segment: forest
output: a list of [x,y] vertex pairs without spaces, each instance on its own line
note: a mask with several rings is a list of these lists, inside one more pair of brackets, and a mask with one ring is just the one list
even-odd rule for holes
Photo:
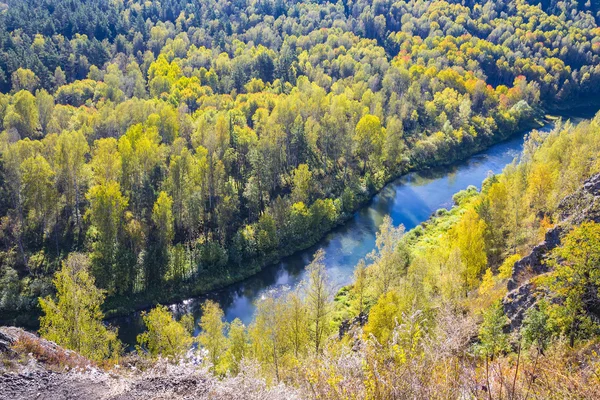
[[[228,324],[219,305],[209,299],[203,304],[199,336],[194,336],[194,319],[190,313],[175,320],[170,309],[160,305],[142,314],[147,330],[138,336],[135,355],[122,356],[123,349],[113,328],[102,323],[101,306],[105,296],[89,273],[89,258],[82,254],[71,254],[54,278],[59,297],[42,299],[41,336],[75,350],[107,368],[115,363],[139,366],[141,357],[146,368],[165,360],[182,368],[202,368],[221,380],[213,392],[219,399],[236,376],[244,382],[258,378],[279,393],[279,398],[362,399],[446,398],[501,399],[554,398],[595,399],[600,391],[599,321],[600,283],[600,112],[593,120],[575,124],[558,122],[552,132],[533,132],[526,141],[521,157],[500,174],[487,177],[479,191],[473,186],[455,194],[452,209],[440,209],[430,219],[407,233],[386,217],[377,236],[376,249],[356,265],[352,284],[335,292],[319,251],[309,265],[306,283],[281,295],[270,294],[258,301],[255,318],[247,327],[237,318]],[[542,271],[518,270],[520,261],[559,228],[561,233],[559,244],[547,249]],[[507,290],[514,284],[520,286],[515,292]]]
[[532,5],[525,1],[493,2],[306,2],[68,1],[6,1],[0,19],[0,124],[1,238],[0,309],[6,318],[23,318],[39,309],[37,298],[53,292],[52,277],[71,253],[87,253],[94,282],[108,294],[107,310],[118,313],[137,303],[164,301],[217,288],[257,272],[263,266],[316,242],[324,233],[348,217],[388,181],[408,171],[455,161],[535,124],[544,109],[574,105],[597,95],[600,79],[600,34],[595,15],[596,3],[554,2]]
[[[523,154],[500,174],[454,195],[454,207],[438,210],[428,221],[409,231],[385,219],[372,254],[356,266],[353,283],[336,292],[332,286],[320,251],[309,264],[307,282],[280,297],[268,296],[259,302],[253,323],[227,322],[217,302],[206,301],[198,328],[189,314],[175,319],[165,303],[218,289],[252,275],[285,256],[307,248],[350,217],[390,181],[411,171],[452,164],[510,137],[540,125],[548,113],[597,103],[600,95],[600,1],[514,0],[307,1],[259,0],[1,0],[0,5],[0,323],[39,329],[40,335],[89,359],[102,368],[110,368],[135,355],[146,362],[184,362],[192,347],[202,354],[201,365],[221,380],[253,372],[267,385],[299,390],[302,398],[510,398],[596,398],[600,393],[600,226],[600,218],[579,218],[580,194],[600,172],[600,116],[577,125],[559,120],[551,133],[534,131],[526,138]],[[114,328],[102,321],[151,304],[142,316],[147,330],[138,336],[136,349],[126,354]],[[560,229],[560,245],[548,250],[538,272],[522,262]]]

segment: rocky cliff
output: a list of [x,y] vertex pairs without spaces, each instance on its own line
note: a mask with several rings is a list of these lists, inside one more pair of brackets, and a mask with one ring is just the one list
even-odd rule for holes
[[514,264],[512,275],[508,282],[507,287],[509,291],[503,302],[504,310],[510,321],[511,330],[518,328],[522,323],[526,310],[533,306],[542,293],[532,282],[531,278],[549,272],[546,260],[550,252],[560,245],[562,236],[573,227],[587,221],[600,222],[600,173],[585,181],[582,187],[572,194],[564,198],[559,204],[557,214],[557,224],[546,233],[544,241],[533,248],[531,252]]

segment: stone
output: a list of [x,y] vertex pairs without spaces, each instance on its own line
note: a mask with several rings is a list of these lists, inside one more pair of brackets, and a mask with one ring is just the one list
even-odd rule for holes
[[340,325],[338,335],[340,340],[341,339],[355,328],[364,326],[368,320],[368,315],[363,313],[351,319],[342,321]]
[[548,268],[545,262],[546,257],[550,251],[559,246],[563,229],[560,225],[548,230],[545,236],[545,240],[533,248],[530,254],[515,262],[512,275],[507,284],[507,287],[509,291],[516,289],[519,285],[528,279],[528,277],[534,276],[548,272]]
[[571,228],[587,221],[600,222],[600,174],[596,174],[585,181],[581,188],[563,199],[558,205],[557,216],[558,221],[556,225],[547,231],[544,241],[533,248],[529,254],[516,262],[513,267],[513,273],[507,284],[508,293],[503,300],[504,311],[510,321],[510,330],[519,329],[527,310],[535,304],[539,295],[530,279],[550,271],[546,261],[551,251],[560,245],[562,236],[568,232]]

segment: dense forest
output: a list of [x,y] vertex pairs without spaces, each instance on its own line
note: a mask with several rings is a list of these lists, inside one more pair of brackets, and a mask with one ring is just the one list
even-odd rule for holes
[[161,300],[203,292],[249,275],[282,256],[311,245],[390,180],[408,170],[453,162],[533,124],[544,107],[569,106],[598,94],[600,83],[600,30],[597,24],[597,2],[546,2],[534,5],[524,1],[492,2],[401,1],[397,2],[331,2],[79,1],[7,1],[0,15],[0,120],[1,236],[0,309],[6,317],[37,309],[37,298],[53,291],[51,278],[71,252],[89,254],[94,282],[108,294],[110,309],[131,306],[133,301]]
[[[313,245],[327,232],[344,221],[391,180],[407,172],[455,162],[540,123],[547,111],[597,102],[600,95],[600,1],[545,0],[451,1],[115,0],[5,0],[0,5],[0,321],[31,326],[39,314],[39,334],[107,369],[123,361],[123,345],[104,317],[218,288],[253,274],[282,257]],[[551,132],[534,131],[526,139],[523,154],[501,174],[484,180],[480,191],[472,187],[454,195],[454,208],[438,210],[428,221],[408,232],[385,219],[372,253],[356,266],[353,284],[334,292],[319,251],[308,267],[308,279],[296,289],[260,300],[253,323],[226,322],[218,303],[205,302],[197,338],[192,316],[175,317],[162,305],[142,314],[147,330],[138,336],[136,350],[129,355],[141,368],[160,359],[176,364],[195,353],[195,362],[223,380],[251,371],[266,384],[300,391],[303,398],[523,398],[597,398],[600,393],[600,207],[600,126],[600,115],[578,125],[559,121]],[[28,355],[40,350],[28,342],[17,344]]]

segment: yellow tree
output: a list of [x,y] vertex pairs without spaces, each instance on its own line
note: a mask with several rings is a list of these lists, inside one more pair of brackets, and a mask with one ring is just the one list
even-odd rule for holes
[[36,130],[39,124],[39,112],[35,101],[35,97],[28,91],[22,90],[15,94],[13,98],[13,103],[7,110],[4,120],[4,125],[6,129],[10,129],[14,128],[22,137],[35,138],[37,134]]
[[248,351],[248,335],[245,325],[237,318],[230,323],[227,340],[229,345],[225,353],[221,362],[221,370],[225,372],[229,371],[236,376],[240,371],[240,362],[246,355]]
[[325,339],[330,330],[330,323],[332,307],[332,288],[329,282],[325,268],[324,259],[324,250],[319,250],[315,255],[313,260],[307,268],[308,274],[308,280],[306,290],[306,301],[309,319],[309,327],[311,338],[316,355],[320,353]]
[[398,294],[394,291],[389,291],[380,297],[375,305],[371,308],[368,321],[365,326],[364,330],[367,335],[373,335],[379,343],[385,345],[392,337],[393,330],[399,322],[400,313],[400,309],[399,305],[400,301]]
[[218,304],[208,299],[202,306],[202,316],[199,325],[202,331],[198,337],[199,342],[208,352],[213,371],[217,369],[224,353],[227,349],[227,340],[225,333],[227,326],[223,319],[224,314]]
[[487,260],[484,237],[486,227],[485,222],[480,219],[474,208],[470,206],[453,229],[453,234],[456,245],[459,249],[462,262],[464,266],[463,278],[465,294],[477,283],[477,279],[484,269],[487,264]]
[[528,184],[526,193],[526,197],[529,203],[530,208],[535,212],[544,212],[548,210],[548,197],[552,190],[554,181],[554,174],[551,166],[542,162],[533,163],[533,164],[531,169],[527,176]]
[[297,360],[304,355],[309,339],[309,332],[307,328],[309,321],[307,308],[298,292],[295,291],[288,294],[285,299],[285,313],[284,318],[287,329],[287,337],[294,356]]
[[147,183],[154,168],[162,162],[163,155],[160,149],[160,138],[157,127],[146,127],[141,124],[131,126],[126,133],[118,139],[118,153],[121,157],[122,177],[122,184],[124,192],[127,193],[131,200],[132,211],[138,216],[141,214],[144,203],[143,195],[144,191],[143,188]]
[[293,180],[292,199],[294,203],[301,202],[309,204],[311,188],[312,174],[307,164],[300,164],[293,173]]
[[281,370],[282,359],[287,351],[286,331],[283,326],[281,317],[283,310],[282,304],[271,297],[268,297],[260,301],[257,305],[255,320],[250,327],[250,335],[252,346],[252,356],[264,366],[272,366],[274,375],[277,382],[281,379],[280,369]]
[[165,306],[157,306],[148,313],[141,314],[147,329],[148,330],[137,336],[138,350],[145,349],[151,357],[156,357],[160,356],[169,358],[170,357],[176,360],[182,356],[190,349],[193,342],[189,327],[192,318],[191,314],[186,315],[180,322],[176,321],[169,309]]
[[104,138],[95,141],[92,153],[92,158],[90,165],[92,172],[92,176],[94,184],[103,184],[112,181],[117,182],[121,179],[122,173],[122,161],[117,148],[118,144],[117,140],[113,138]]
[[353,138],[355,153],[363,162],[363,173],[365,172],[369,158],[380,160],[385,140],[385,130],[381,125],[380,119],[376,115],[365,114],[359,121],[356,126],[355,133]]
[[88,273],[89,261],[85,255],[74,253],[63,263],[62,269],[55,276],[53,281],[57,292],[57,300],[48,297],[39,299],[41,308],[44,315],[40,318],[40,335],[45,338],[69,349],[76,351],[84,356],[96,361],[107,359],[115,359],[119,356],[122,347],[117,337],[117,331],[106,327],[103,322],[104,317],[101,308],[104,298],[104,292],[95,286],[93,277]]

